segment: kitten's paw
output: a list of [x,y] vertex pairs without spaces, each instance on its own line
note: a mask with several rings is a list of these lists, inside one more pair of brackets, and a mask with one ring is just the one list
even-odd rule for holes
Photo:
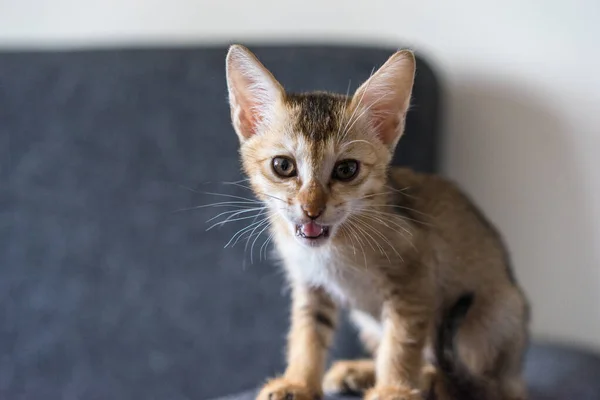
[[319,399],[323,396],[320,391],[316,392],[299,383],[291,382],[284,378],[278,378],[270,381],[261,389],[257,397],[257,400],[315,400]]
[[367,392],[365,395],[364,400],[423,400],[423,398],[420,391],[416,389],[405,388],[401,387],[375,387]]
[[373,387],[375,383],[375,365],[373,360],[347,360],[345,361],[339,361],[334,363],[326,374],[323,383],[323,388],[326,393],[361,393]]

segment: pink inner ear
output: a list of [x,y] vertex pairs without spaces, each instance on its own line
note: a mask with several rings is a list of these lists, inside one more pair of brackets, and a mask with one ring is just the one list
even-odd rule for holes
[[379,115],[381,116],[374,115],[374,123],[377,133],[380,138],[386,145],[390,145],[394,143],[398,136],[399,125],[400,123],[400,119],[398,115]]
[[[377,135],[385,145],[393,145],[399,137],[400,133],[400,127],[402,116],[402,107],[400,104],[402,101],[397,94],[390,89],[389,94],[384,98],[378,94],[370,93],[368,89],[362,101],[369,109],[367,114],[371,125],[375,130]],[[354,96],[360,96],[358,94]]]
[[255,106],[249,101],[242,98],[239,104],[240,107],[239,112],[239,118],[240,128],[242,133],[244,137],[248,138],[255,134],[257,130],[259,123],[261,122],[260,113],[256,111]]
[[[244,138],[249,138],[256,133],[268,115],[275,99],[277,89],[273,83],[266,81],[261,81],[259,76],[246,76],[241,74],[238,76],[234,76],[232,80],[234,84],[233,89],[236,104],[235,108],[239,125],[240,132]],[[271,92],[268,85],[272,85]],[[265,80],[269,77],[263,77]]]
[[[381,74],[377,74],[372,77],[370,82],[365,83],[356,93],[353,100],[355,107],[360,107],[359,113],[365,113],[371,125],[375,130],[377,135],[385,145],[390,146],[395,144],[401,135],[401,123],[406,107],[406,95],[391,83],[381,79]],[[383,77],[388,78],[384,74]]]
[[239,117],[242,133],[244,137],[248,138],[255,134],[258,124],[256,117],[244,110],[242,110]]

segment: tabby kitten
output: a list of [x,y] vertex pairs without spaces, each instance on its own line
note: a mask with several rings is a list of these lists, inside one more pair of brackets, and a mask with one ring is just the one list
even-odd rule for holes
[[[498,233],[454,185],[440,177],[389,167],[394,149],[403,132],[415,74],[415,58],[410,51],[398,51],[350,97],[331,93],[288,94],[250,51],[236,44],[227,52],[226,67],[232,122],[241,143],[241,160],[254,192],[270,209],[271,231],[292,288],[292,306],[286,369],[284,375],[268,382],[257,396],[261,400],[313,400],[325,391],[363,390],[367,400],[398,400],[421,399],[429,387],[438,400],[455,398],[453,384],[473,383],[472,390],[483,385],[490,398],[524,400],[527,392],[521,376],[522,358],[527,340],[527,302],[510,272],[506,252]],[[326,356],[337,320],[336,311],[339,305],[349,307],[364,343],[374,359],[336,362],[325,375]],[[442,315],[466,293],[471,293],[473,302],[453,337],[440,344],[438,326],[444,323]],[[456,357],[449,360],[455,343]]]

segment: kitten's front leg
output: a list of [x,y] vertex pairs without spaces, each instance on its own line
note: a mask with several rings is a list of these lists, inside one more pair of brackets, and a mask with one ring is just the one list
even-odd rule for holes
[[292,293],[292,316],[291,327],[288,338],[287,368],[283,376],[270,381],[263,387],[258,396],[258,400],[314,400],[322,395],[322,381],[327,353],[331,343],[337,318],[336,306],[328,295],[322,289],[310,288],[300,284],[295,284]]
[[423,351],[426,340],[430,316],[428,307],[420,302],[408,302],[397,299],[393,299],[386,302],[383,315],[384,329],[384,334],[376,355],[376,384],[374,388],[367,392],[365,396],[365,400],[422,400],[420,389],[423,363]]

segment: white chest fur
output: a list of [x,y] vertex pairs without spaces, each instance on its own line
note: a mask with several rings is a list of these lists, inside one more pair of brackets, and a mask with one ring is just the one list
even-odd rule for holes
[[343,306],[359,310],[376,317],[380,315],[383,301],[380,292],[373,274],[369,272],[368,260],[364,259],[363,254],[356,253],[356,256],[341,256],[339,252],[333,251],[326,246],[319,248],[307,248],[298,243],[289,243],[284,246],[279,247],[280,253],[289,272],[293,278],[311,286],[320,287],[327,291],[337,303]]

